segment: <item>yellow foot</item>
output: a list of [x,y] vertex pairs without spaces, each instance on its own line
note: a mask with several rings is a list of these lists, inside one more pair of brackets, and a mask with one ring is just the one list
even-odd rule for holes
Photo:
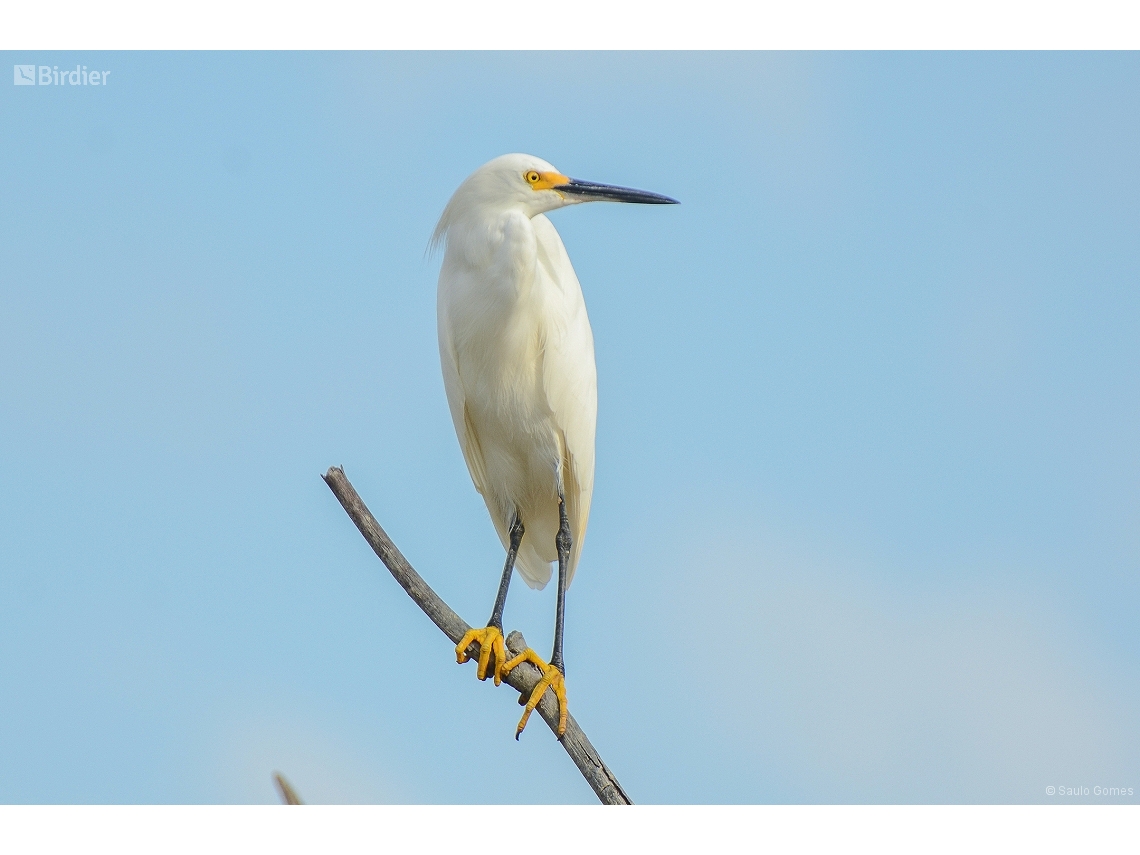
[[503,665],[507,659],[503,635],[501,630],[493,625],[480,629],[470,629],[456,647],[457,663],[462,664],[469,660],[465,652],[472,642],[478,642],[480,647],[478,659],[477,677],[480,681],[487,679],[489,666],[493,668],[492,675],[496,686],[500,685],[503,675],[507,672]]
[[516,729],[516,740],[519,738],[532,712],[537,706],[546,690],[550,687],[554,691],[559,704],[560,714],[557,734],[560,739],[564,735],[567,725],[568,709],[564,678],[563,674],[555,667],[542,660],[531,648],[527,648],[523,652],[506,663],[502,669],[503,674],[507,674],[523,661],[531,662],[542,671],[543,676],[531,692],[523,715]]

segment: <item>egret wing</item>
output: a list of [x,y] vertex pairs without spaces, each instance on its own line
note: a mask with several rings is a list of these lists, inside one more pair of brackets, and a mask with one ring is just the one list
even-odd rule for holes
[[558,311],[548,312],[549,324],[545,331],[542,372],[543,387],[553,419],[561,435],[562,457],[560,464],[563,489],[572,538],[567,584],[573,578],[586,532],[592,496],[594,474],[597,391],[593,338],[580,285],[559,235],[544,214],[531,218],[538,242],[538,275],[549,277],[553,286],[548,292],[550,299],[562,301]]
[[446,395],[454,427],[459,440],[464,458],[477,491],[483,496],[486,483],[486,473],[484,461],[476,433],[472,427],[459,374],[458,362],[451,334],[451,326],[446,315],[446,302],[440,299],[437,308],[438,335],[441,365]]

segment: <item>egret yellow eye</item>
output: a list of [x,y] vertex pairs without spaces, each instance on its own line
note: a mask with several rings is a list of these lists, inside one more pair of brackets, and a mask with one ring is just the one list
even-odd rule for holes
[[533,170],[526,173],[525,178],[528,183],[534,184],[539,181],[540,177],[538,172]]

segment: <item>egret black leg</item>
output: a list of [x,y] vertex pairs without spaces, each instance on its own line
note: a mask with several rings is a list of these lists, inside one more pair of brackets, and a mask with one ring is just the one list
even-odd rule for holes
[[[554,690],[559,706],[559,722],[556,730],[560,739],[565,733],[568,720],[568,713],[564,674],[563,641],[564,617],[568,564],[572,540],[566,512],[564,498],[560,489],[559,494],[560,525],[556,538],[559,568],[554,648],[550,663],[545,662],[529,647],[506,663],[502,672],[509,673],[522,662],[529,662],[541,671],[542,677],[528,695],[520,698],[520,703],[525,703],[525,710],[516,729],[517,740],[533,711],[538,705],[547,689]],[[501,591],[501,597],[505,599],[506,576]],[[494,632],[489,626],[486,632]]]
[[503,627],[502,619],[510,583],[519,546],[525,530],[520,518],[516,514],[509,529],[509,543],[505,565],[491,617],[487,625],[497,627],[501,631]]
[[479,644],[477,678],[482,681],[489,675],[493,676],[495,685],[500,685],[504,672],[504,666],[508,662],[503,633],[502,618],[509,586],[518,550],[524,531],[522,522],[516,514],[509,529],[510,541],[504,570],[490,621],[485,628],[470,628],[456,646],[456,661],[461,664],[468,661],[467,649],[475,642]]
[[559,502],[560,525],[556,538],[556,543],[558,558],[558,582],[554,646],[550,664],[565,675],[563,651],[563,640],[565,609],[565,599],[569,556],[572,543],[572,538],[567,517],[564,498],[560,493]]

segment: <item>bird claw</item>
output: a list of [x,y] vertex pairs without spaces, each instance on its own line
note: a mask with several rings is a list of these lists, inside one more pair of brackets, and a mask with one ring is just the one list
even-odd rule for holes
[[[529,662],[539,668],[543,675],[531,691],[525,703],[525,710],[516,730],[515,738],[518,740],[531,714],[540,702],[547,689],[552,689],[556,695],[560,712],[557,734],[560,739],[566,731],[568,715],[568,707],[564,676],[558,668],[544,661],[529,647],[507,662],[502,669],[503,674],[507,674],[524,661]],[[519,703],[523,703],[522,696]]]
[[488,670],[494,659],[492,675],[496,686],[500,685],[503,676],[509,670],[504,667],[507,657],[502,630],[490,625],[480,629],[473,628],[468,631],[456,647],[457,664],[464,664],[469,658],[466,652],[471,643],[477,642],[479,646],[477,677],[481,682],[488,677]]

